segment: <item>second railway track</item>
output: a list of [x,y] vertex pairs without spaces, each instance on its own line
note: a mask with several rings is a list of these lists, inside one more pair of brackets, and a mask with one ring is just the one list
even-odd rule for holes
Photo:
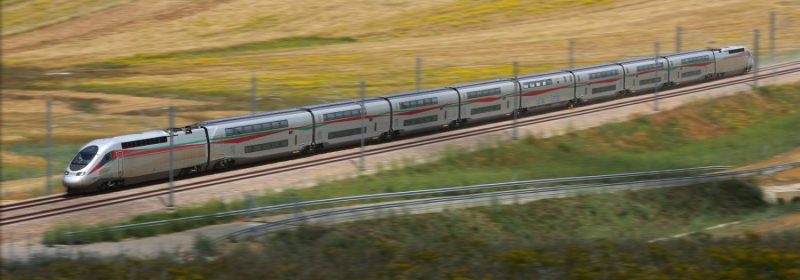
[[[682,89],[661,93],[657,96],[647,96],[637,95],[637,99],[627,100],[623,99],[616,103],[606,104],[601,103],[597,106],[562,112],[554,115],[546,116],[531,115],[519,118],[516,124],[507,122],[482,124],[480,130],[462,131],[455,131],[432,138],[414,140],[368,149],[364,154],[368,156],[453,140],[460,138],[473,136],[506,130],[516,126],[525,126],[583,115],[680,96],[686,95],[708,90],[754,81],[754,77],[750,75],[733,77],[721,80],[717,83],[707,84],[701,84]],[[53,195],[0,206],[0,213],[2,217],[0,225],[4,226],[75,212],[138,200],[166,195],[169,191],[161,189],[156,189],[127,194],[121,194],[114,192],[90,196],[103,199],[72,205],[60,205],[67,201],[78,200],[87,196],[79,196]],[[329,156],[321,158],[311,158],[295,163],[274,167],[268,167],[248,173],[235,174],[230,176],[214,178],[200,182],[194,182],[176,185],[174,192],[183,192],[238,181],[296,170],[318,165],[350,160],[359,158],[359,152],[350,152],[340,156]],[[761,68],[759,72],[773,71],[759,75],[759,79],[776,77],[800,71],[800,60]],[[39,206],[48,207],[37,211],[28,211],[18,214],[13,213]]]

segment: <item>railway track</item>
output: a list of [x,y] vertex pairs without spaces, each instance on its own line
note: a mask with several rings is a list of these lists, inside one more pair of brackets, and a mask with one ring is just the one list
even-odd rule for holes
[[[366,156],[374,155],[437,143],[449,141],[460,138],[474,136],[506,130],[516,126],[524,126],[568,118],[613,109],[660,100],[753,81],[753,76],[749,74],[722,79],[718,83],[694,85],[684,89],[677,89],[672,92],[659,93],[658,96],[649,96],[637,95],[638,99],[627,100],[623,99],[616,103],[610,104],[600,103],[596,106],[567,111],[548,116],[533,115],[520,117],[515,124],[506,122],[484,124],[480,130],[462,131],[455,130],[448,134],[432,138],[414,140],[378,147],[365,151]],[[121,194],[114,192],[96,195],[69,195],[61,194],[48,196],[0,206],[0,226],[4,226],[75,212],[133,201],[162,196],[168,194],[167,190],[157,189],[128,194]],[[214,178],[200,182],[194,182],[181,184],[178,180],[173,192],[183,192],[238,181],[286,172],[323,164],[352,160],[359,158],[359,152],[355,151],[339,156],[329,156],[321,158],[311,158],[295,163],[274,167],[267,167],[247,173],[237,174],[225,177]],[[795,61],[764,67],[758,71],[764,74],[759,75],[759,79],[775,77],[793,73],[800,72],[800,61]],[[73,200],[77,200],[88,196],[94,197],[101,196],[107,196],[100,200],[96,200],[74,205],[65,203]],[[23,211],[38,206],[47,206],[47,208],[36,211]],[[21,211],[25,212],[18,214],[14,214]]]

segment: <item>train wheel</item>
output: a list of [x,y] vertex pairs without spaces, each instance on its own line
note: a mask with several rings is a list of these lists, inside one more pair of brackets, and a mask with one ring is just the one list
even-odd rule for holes
[[381,134],[380,139],[382,141],[391,141],[394,133],[391,131],[387,132],[385,132]]
[[234,164],[234,160],[230,159],[225,159],[218,161],[215,165],[214,169],[217,170],[221,170],[231,168]]
[[116,180],[112,181],[109,181],[102,183],[98,186],[97,190],[101,192],[106,191],[108,191],[116,188],[119,187],[120,183],[120,180]]

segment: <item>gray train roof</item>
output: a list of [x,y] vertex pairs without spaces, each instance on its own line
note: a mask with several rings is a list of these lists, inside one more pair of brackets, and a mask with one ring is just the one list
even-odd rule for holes
[[295,113],[307,113],[307,111],[298,108],[289,109],[276,111],[265,112],[246,115],[237,116],[203,121],[197,123],[196,125],[201,125],[205,126],[212,125],[217,125],[229,122],[240,121],[260,118],[264,117],[281,115]]
[[693,50],[695,51],[691,51],[678,53],[673,54],[665,55],[665,57],[675,56],[682,55],[687,55],[697,53],[708,52],[712,50]]
[[[653,62],[655,59],[655,57],[639,57],[641,58],[636,58],[615,62],[621,64],[625,63],[644,62],[648,61]],[[658,57],[659,59],[663,59],[666,57],[659,55]]]
[[547,76],[559,74],[568,74],[567,70],[556,70],[558,71],[553,71],[542,73],[538,73],[522,76],[518,77],[518,79],[526,79],[544,76]]
[[427,94],[442,91],[453,91],[453,89],[447,88],[439,88],[435,89],[432,89],[416,91],[406,92],[387,95],[382,96],[382,97],[387,98],[402,97],[418,95],[423,94]]
[[563,70],[566,71],[573,71],[571,72],[578,71],[590,70],[594,69],[607,67],[612,66],[619,66],[618,64],[614,63],[608,63],[604,64],[597,65],[582,67],[569,69]]
[[116,136],[108,138],[96,139],[101,141],[106,140],[110,140],[122,142],[132,141],[152,138],[157,137],[161,137],[170,135],[166,131],[162,130],[155,130],[153,131],[148,131],[135,134],[130,134],[126,135]]
[[450,88],[458,88],[463,87],[478,86],[490,84],[500,82],[513,82],[513,80],[508,78],[498,78],[498,79],[475,82],[472,82],[460,84],[455,84],[457,85],[450,86]]
[[[343,105],[347,105],[360,104],[361,100],[362,99],[350,99],[352,100],[340,101],[335,103],[321,104],[302,107],[301,109],[306,109],[310,110],[341,106]],[[365,104],[367,102],[379,101],[386,102],[383,98],[375,97],[369,97],[364,99]]]

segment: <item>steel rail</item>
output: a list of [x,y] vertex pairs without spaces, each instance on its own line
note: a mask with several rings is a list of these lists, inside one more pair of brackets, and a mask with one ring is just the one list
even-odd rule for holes
[[[522,126],[593,113],[638,104],[650,102],[657,99],[663,99],[690,94],[706,90],[724,87],[736,84],[749,82],[753,80],[753,76],[734,76],[729,78],[723,79],[721,83],[709,85],[698,84],[698,87],[688,88],[674,92],[661,94],[656,97],[649,96],[644,98],[633,100],[626,100],[612,104],[605,104],[599,103],[599,106],[543,117],[535,115],[519,119],[516,125]],[[318,165],[349,160],[358,158],[359,153],[354,152],[348,154],[304,161],[277,167],[272,167],[247,173],[239,174],[223,178],[216,178],[201,182],[197,182],[176,186],[175,192],[182,192],[227,183],[290,171]],[[155,197],[167,194],[165,190],[157,189],[114,197],[104,200],[93,201],[85,204],[55,207],[41,211],[4,218],[0,221],[0,225],[6,225],[74,212],[148,198]],[[430,139],[423,139],[367,150],[366,155],[372,155],[448,141],[455,139],[505,130],[513,126],[513,124],[497,123],[485,124],[485,129],[461,132]],[[774,77],[800,71],[800,68],[791,68],[760,75],[759,79]],[[70,196],[62,196],[61,200],[42,202],[35,205],[48,205],[70,200]],[[795,61],[773,66],[777,68],[798,65],[800,61]],[[33,206],[24,207],[11,204],[17,209],[28,208]],[[7,211],[0,211],[1,214]]]

